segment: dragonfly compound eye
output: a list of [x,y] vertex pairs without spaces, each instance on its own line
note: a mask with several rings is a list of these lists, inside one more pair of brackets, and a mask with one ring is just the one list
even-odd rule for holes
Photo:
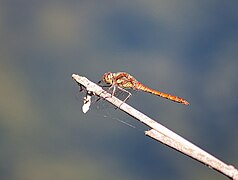
[[113,73],[109,72],[107,73],[105,73],[103,77],[104,82],[108,84],[112,84],[113,82]]

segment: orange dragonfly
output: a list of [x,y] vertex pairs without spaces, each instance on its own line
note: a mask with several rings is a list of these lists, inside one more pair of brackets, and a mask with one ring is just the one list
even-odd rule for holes
[[115,88],[118,87],[122,90],[128,92],[129,94],[129,96],[123,101],[126,101],[131,95],[132,94],[124,89],[126,89],[130,88],[136,90],[140,90],[168,99],[178,103],[181,103],[185,105],[189,105],[189,102],[182,98],[172,95],[161,92],[150,88],[146,86],[138,81],[132,76],[128,73],[124,72],[118,72],[114,73],[110,72],[108,72],[104,74],[102,80],[107,84],[114,88],[113,91],[112,95],[116,94],[115,93]]

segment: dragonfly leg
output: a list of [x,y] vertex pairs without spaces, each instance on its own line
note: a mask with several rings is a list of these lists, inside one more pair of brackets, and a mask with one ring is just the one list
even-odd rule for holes
[[[112,86],[104,83],[103,82],[102,80],[101,80],[97,82],[97,85],[101,86],[102,88],[107,87],[111,87]],[[110,89],[111,88],[109,88],[109,89]]]
[[119,89],[127,93],[129,95],[122,101],[125,102],[128,100],[131,95],[132,97],[132,94],[128,91],[118,86]]
[[[126,102],[129,98],[129,97],[133,95],[128,91],[118,86],[119,89],[127,93],[128,95],[119,106],[118,108],[120,108],[122,104]],[[116,107],[116,109],[117,109],[117,108]]]
[[115,95],[116,87],[114,84],[113,87],[112,96],[114,96]]
[[115,95],[116,85],[111,85],[106,91],[110,93],[110,90],[113,88],[112,92],[111,97]]
[[97,82],[98,85],[102,84],[102,80],[101,80]]
[[116,92],[116,88],[120,89],[122,91],[127,93],[128,95],[123,101],[123,102],[119,107],[128,100],[131,95],[132,97],[132,94],[128,91],[123,88],[122,88],[119,86],[115,85],[111,85],[107,91],[109,91],[113,88],[112,92],[111,97],[114,96],[115,96]]
[[[107,91],[108,92],[109,92],[113,85],[106,84],[102,81],[104,80],[101,80],[97,82],[97,86],[98,85],[103,88],[103,90]],[[100,100],[100,96],[99,98],[95,101],[99,101]],[[107,87],[109,88],[105,90],[104,88]],[[99,97],[101,94],[100,92]],[[111,96],[112,98],[112,95]]]
[[[110,87],[106,90],[104,90],[108,93],[110,93],[111,95],[109,96],[108,97],[108,98],[114,96],[116,88],[116,85],[111,85],[109,86],[101,86],[104,87]],[[110,91],[113,87],[113,89],[112,94],[111,94]],[[107,98],[106,96],[105,98]],[[102,93],[103,93],[103,92],[102,91]],[[99,96],[100,96],[100,95],[99,94]]]

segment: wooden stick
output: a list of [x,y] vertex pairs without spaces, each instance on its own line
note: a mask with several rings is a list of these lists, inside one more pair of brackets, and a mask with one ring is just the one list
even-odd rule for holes
[[135,118],[152,129],[145,132],[146,135],[156,140],[161,142],[174,149],[210,167],[214,169],[228,177],[235,180],[238,180],[238,170],[234,166],[225,164],[225,163],[211,155],[205,151],[183,138],[167,128],[130,106],[117,98],[113,96],[96,84],[90,81],[87,78],[74,74],[73,73],[72,77],[79,85],[85,87],[87,91],[100,97],[103,98],[125,112],[131,116]]
[[152,129],[150,130],[145,132],[146,135],[170,147],[200,162],[206,165],[210,168],[214,169],[219,172],[220,172],[228,177],[233,179],[236,180],[238,179],[238,172],[235,168],[234,166],[225,164],[225,163],[218,159],[201,149],[197,147],[198,148],[194,148],[190,146],[187,146],[181,143],[180,142],[170,138],[154,129]]

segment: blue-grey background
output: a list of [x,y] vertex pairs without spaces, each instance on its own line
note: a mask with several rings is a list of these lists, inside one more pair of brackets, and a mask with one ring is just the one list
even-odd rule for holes
[[[153,179],[226,179],[226,177],[187,157],[143,135],[144,128],[127,115],[117,110],[109,109],[112,118],[103,116],[96,110],[83,114],[81,110],[82,103],[77,96],[77,85],[71,78],[71,73],[77,73],[97,82],[105,72],[128,71],[144,84],[159,90],[183,97],[190,102],[191,106],[185,106],[144,93],[139,93],[130,99],[128,103],[227,163],[238,167],[238,110],[238,10],[238,2],[234,0],[229,1],[215,0],[205,1],[186,0],[178,1],[156,0],[112,1],[108,0],[96,1],[92,0],[58,1],[2,0],[0,4],[0,72],[1,85],[0,92],[0,180],[49,180],[100,179],[104,180],[115,179],[134,180]],[[118,122],[115,117],[137,126],[137,130]]]

